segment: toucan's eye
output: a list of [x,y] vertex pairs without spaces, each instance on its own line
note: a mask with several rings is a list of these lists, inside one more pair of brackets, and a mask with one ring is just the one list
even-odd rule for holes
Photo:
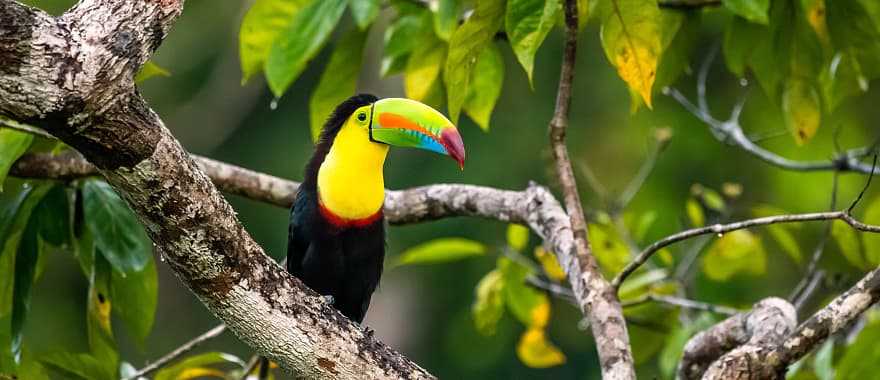
[[367,117],[366,113],[362,112],[357,115],[357,119],[362,122],[366,121]]

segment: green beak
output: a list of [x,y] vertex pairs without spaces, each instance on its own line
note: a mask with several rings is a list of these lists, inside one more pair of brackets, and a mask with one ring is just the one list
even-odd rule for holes
[[465,149],[460,135],[455,126],[440,112],[420,102],[402,98],[386,98],[373,103],[372,117],[369,129],[371,140],[394,146],[420,148],[449,156],[458,162],[459,166],[463,169],[465,157]]

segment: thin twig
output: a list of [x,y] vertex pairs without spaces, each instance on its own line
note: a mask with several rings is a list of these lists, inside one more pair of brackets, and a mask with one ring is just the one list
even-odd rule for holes
[[56,138],[47,132],[41,129],[9,119],[5,117],[0,116],[0,127],[12,129],[50,139],[55,140]]
[[244,371],[238,380],[246,380],[251,372],[255,369],[259,362],[261,357],[257,355],[252,355],[245,366]]
[[612,282],[613,286],[618,287],[626,278],[660,249],[678,242],[698,236],[712,234],[720,235],[733,231],[759,226],[782,223],[806,222],[828,220],[842,220],[858,231],[880,233],[880,226],[874,225],[869,225],[857,220],[846,211],[837,211],[835,212],[826,212],[779,215],[752,219],[726,224],[720,224],[687,230],[671,235],[650,245],[622,270]]
[[655,141],[649,153],[636,174],[624,189],[619,197],[615,208],[619,210],[625,209],[642,187],[656,165],[660,155],[668,145],[670,139],[665,137],[662,138],[658,137],[653,140]]
[[552,296],[563,300],[577,306],[577,302],[571,289],[563,286],[543,279],[537,276],[528,276],[526,279],[527,284],[541,290],[547,291]]
[[[819,262],[823,255],[832,230],[832,220],[825,223],[822,236],[814,251],[806,270],[805,275],[789,297],[790,301],[795,303],[796,308],[800,309],[797,305],[797,300],[803,298],[803,293],[814,280],[817,271]],[[835,172],[833,176],[830,206],[829,210],[835,210],[836,207],[840,173]]]
[[808,277],[809,279],[804,286],[803,290],[793,300],[793,304],[798,312],[798,314],[802,310],[806,303],[812,296],[819,287],[819,285],[825,277],[825,272],[820,270],[812,274]]
[[126,380],[131,380],[148,375],[149,374],[190,351],[199,345],[222,334],[226,329],[226,324],[221,324],[185,343],[174,350],[126,378]]
[[740,312],[740,310],[725,306],[719,305],[677,297],[665,295],[647,294],[633,300],[622,302],[623,308],[637,306],[651,301],[694,310],[705,311],[725,315],[734,315]]

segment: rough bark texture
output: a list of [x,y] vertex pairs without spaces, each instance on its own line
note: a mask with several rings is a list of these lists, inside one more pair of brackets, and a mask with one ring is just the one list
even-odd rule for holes
[[240,225],[234,211],[135,90],[132,77],[161,42],[184,5],[180,0],[122,1],[83,0],[58,19],[10,0],[0,0],[0,115],[42,127],[83,154],[131,206],[178,277],[243,341],[301,378],[427,378],[432,376],[351,323],[271,260]]
[[626,324],[616,291],[603,276],[592,253],[587,234],[587,226],[572,167],[565,142],[565,137],[568,120],[576,58],[578,26],[577,2],[573,0],[566,0],[564,4],[565,32],[565,41],[554,115],[548,126],[551,147],[556,165],[557,176],[563,191],[565,204],[574,240],[573,254],[564,258],[559,256],[559,262],[568,274],[571,287],[579,306],[587,317],[597,346],[603,378],[608,379],[635,379],[635,371]]
[[[781,298],[767,298],[756,304],[750,312],[733,315],[709,329],[697,334],[686,344],[678,371],[679,377],[686,380],[697,379],[740,379],[742,367],[749,368],[757,360],[764,360],[771,345],[778,343],[794,328],[797,322],[795,309],[791,304]],[[771,379],[776,373],[761,373]]]

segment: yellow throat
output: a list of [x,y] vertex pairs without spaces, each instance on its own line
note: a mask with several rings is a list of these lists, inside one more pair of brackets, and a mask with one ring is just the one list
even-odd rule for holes
[[371,142],[366,129],[349,119],[338,133],[318,172],[318,195],[325,208],[341,218],[352,220],[360,220],[372,216],[382,208],[384,200],[384,189],[383,168],[389,145]]

